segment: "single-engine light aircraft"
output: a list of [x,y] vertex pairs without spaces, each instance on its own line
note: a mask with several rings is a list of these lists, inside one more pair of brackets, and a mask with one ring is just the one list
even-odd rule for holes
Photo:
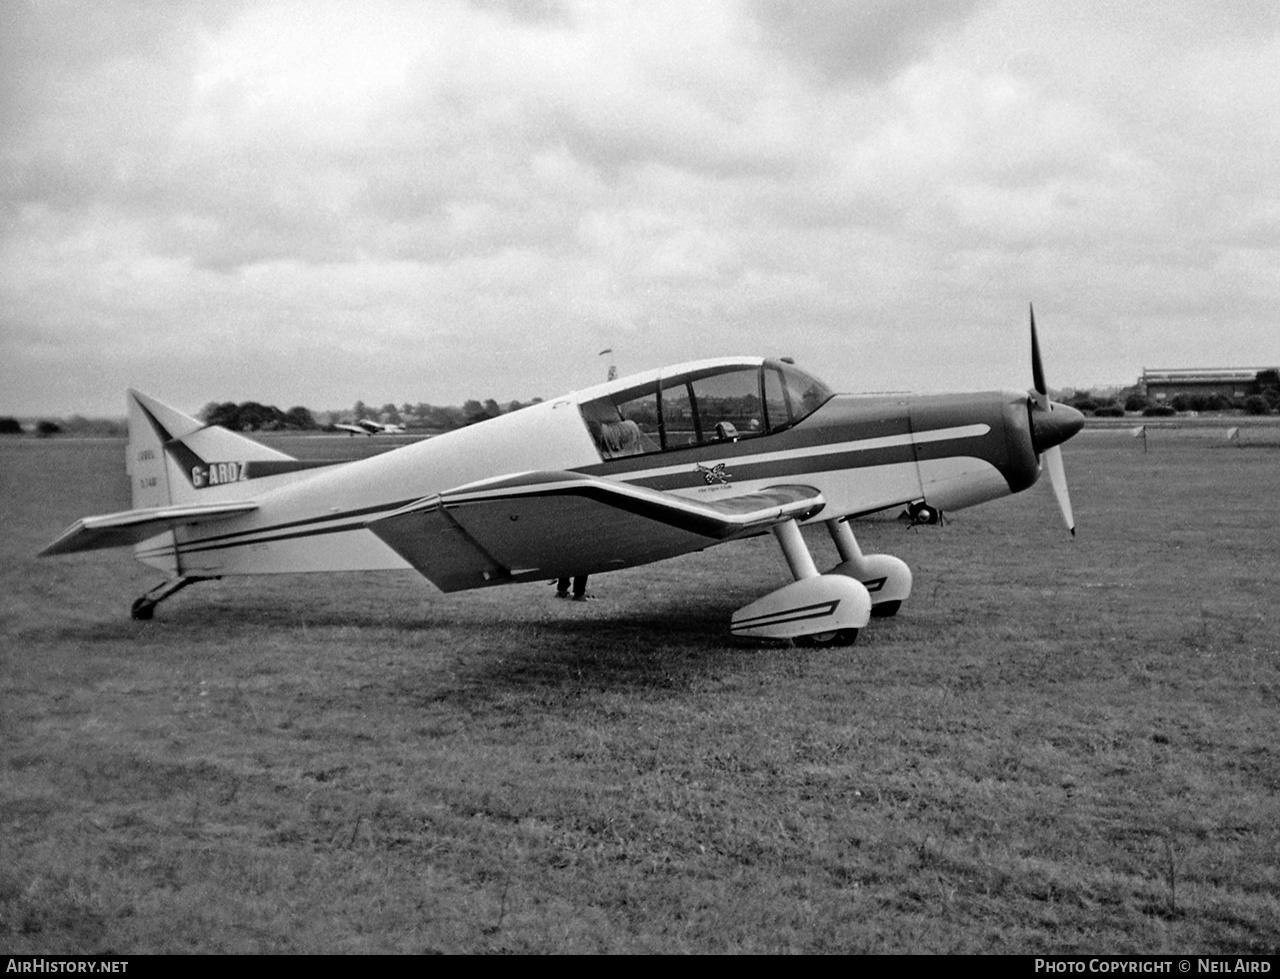
[[[145,395],[130,390],[127,458],[134,510],[82,518],[44,549],[44,556],[133,544],[136,558],[169,574],[169,579],[134,602],[133,618],[150,619],[158,602],[193,582],[230,575],[414,568],[446,592],[519,582],[577,577],[644,564],[768,531],[776,537],[795,580],[734,612],[729,629],[736,636],[827,644],[850,644],[873,615],[893,615],[911,593],[912,571],[896,556],[862,553],[847,519],[904,505],[917,515],[966,507],[1028,489],[1046,466],[1068,528],[1074,528],[1059,446],[1083,427],[1080,413],[1048,399],[1032,313],[1033,390],[941,395],[840,395],[787,360],[739,357],[700,361],[621,378],[366,459],[342,463],[303,462],[218,426],[208,426]],[[826,574],[819,571],[799,527],[819,520],[827,526],[842,560]]]
[[348,432],[352,436],[359,434],[369,436],[380,434],[405,434],[406,430],[403,425],[388,423],[381,423],[368,419],[361,419],[353,423],[334,423],[334,429]]

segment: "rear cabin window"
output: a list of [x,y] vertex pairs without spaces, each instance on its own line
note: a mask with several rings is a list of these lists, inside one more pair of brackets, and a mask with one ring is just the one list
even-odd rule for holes
[[581,411],[588,428],[604,459],[610,459],[662,451],[656,384],[643,389],[627,391],[582,404]]
[[833,394],[824,384],[790,365],[769,361],[760,367],[725,367],[683,375],[618,392],[581,405],[582,416],[605,460],[755,437],[788,428],[819,408]]

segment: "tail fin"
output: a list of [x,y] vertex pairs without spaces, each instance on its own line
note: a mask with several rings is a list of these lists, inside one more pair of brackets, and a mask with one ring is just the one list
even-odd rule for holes
[[241,499],[250,496],[246,482],[257,476],[274,475],[314,466],[218,426],[206,426],[200,421],[132,389],[128,393],[128,441],[126,467],[131,480],[132,504],[135,509],[190,503],[211,503],[229,499]]

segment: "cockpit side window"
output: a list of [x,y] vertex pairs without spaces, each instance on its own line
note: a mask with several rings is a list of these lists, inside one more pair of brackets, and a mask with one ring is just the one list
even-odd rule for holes
[[697,423],[698,441],[704,443],[735,440],[764,434],[766,429],[760,386],[760,367],[722,371],[693,379],[690,384]]

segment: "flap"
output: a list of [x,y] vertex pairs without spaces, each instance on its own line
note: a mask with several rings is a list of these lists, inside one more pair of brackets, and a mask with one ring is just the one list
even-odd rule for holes
[[87,517],[80,519],[40,552],[38,556],[45,556],[137,544],[166,530],[185,525],[190,525],[225,519],[258,509],[258,504],[250,500],[218,504],[196,505],[171,505],[145,508]]
[[807,486],[778,486],[756,493],[711,501],[696,500],[652,489],[571,472],[533,472],[465,486],[415,503],[369,522],[367,527],[445,592],[499,583],[596,573],[655,561],[704,548],[712,544],[753,534],[789,519],[805,519],[826,505],[819,491]]

